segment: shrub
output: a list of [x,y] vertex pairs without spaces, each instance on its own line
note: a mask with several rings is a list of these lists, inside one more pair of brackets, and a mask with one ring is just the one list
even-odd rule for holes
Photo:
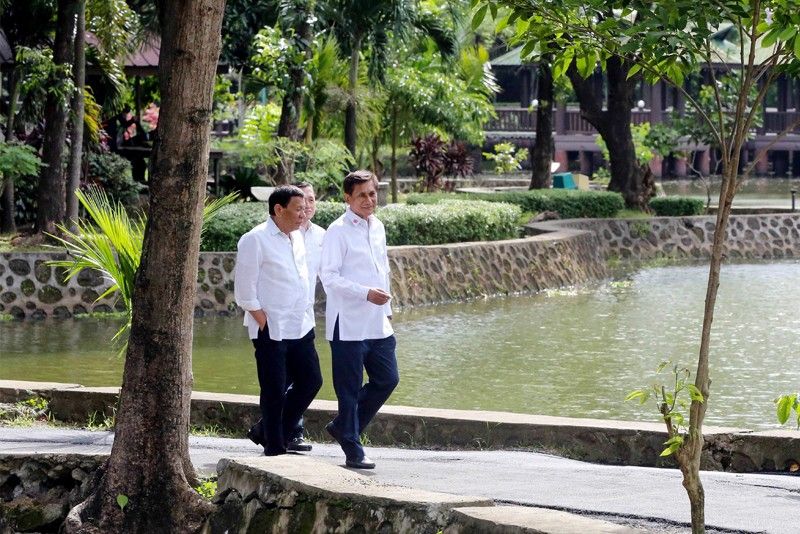
[[494,171],[497,174],[504,174],[517,171],[522,168],[522,164],[528,157],[528,150],[525,148],[518,148],[511,143],[500,143],[493,146],[494,153],[483,152],[483,155],[487,160],[494,161],[495,166]]
[[132,179],[131,165],[128,160],[114,153],[107,152],[105,153],[89,153],[88,158],[88,167],[87,180],[90,184],[95,185],[102,189],[112,200],[116,200],[126,206],[135,205],[138,199],[139,192],[144,187]]
[[[507,239],[517,237],[517,221],[521,212],[517,206],[479,201],[445,201],[438,204],[426,206],[392,205],[378,209],[378,216],[385,223],[388,245],[426,245],[459,242]],[[202,249],[208,251],[235,251],[240,236],[267,218],[267,203],[240,203],[223,207],[215,218],[208,222],[203,238]],[[314,222],[325,228],[345,211],[344,203],[318,202]]]
[[346,208],[346,204],[342,202],[333,202],[323,201],[316,204],[316,213],[313,222],[324,228],[326,228],[334,221],[344,213]]
[[668,197],[659,197],[651,199],[649,203],[650,208],[659,216],[690,216],[703,214],[705,210],[705,202],[701,199],[687,197],[672,196]]
[[502,202],[518,205],[524,212],[532,212],[555,211],[563,218],[603,218],[612,217],[619,211],[624,208],[624,202],[621,195],[612,192],[598,191],[574,191],[554,189],[550,190],[537,190],[513,192],[488,193],[450,194],[408,194],[407,199],[407,204],[419,204],[423,203],[434,204],[444,199],[462,200],[483,200],[493,202]]
[[267,203],[255,202],[247,202],[228,205],[221,209],[214,219],[208,222],[203,235],[201,249],[205,251],[235,251],[239,238],[245,233],[258,224],[265,221],[268,215],[268,208]]
[[410,205],[394,204],[381,209],[378,215],[385,225],[388,245],[428,245],[461,242],[499,240],[517,237],[517,220],[521,212],[518,207],[506,204],[490,203],[479,201],[443,201],[433,205]]

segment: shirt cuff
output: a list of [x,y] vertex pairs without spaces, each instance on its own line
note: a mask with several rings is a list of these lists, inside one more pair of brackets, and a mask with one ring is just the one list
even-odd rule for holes
[[237,301],[237,303],[243,310],[248,311],[254,311],[261,310],[262,306],[258,300],[247,300],[245,301]]

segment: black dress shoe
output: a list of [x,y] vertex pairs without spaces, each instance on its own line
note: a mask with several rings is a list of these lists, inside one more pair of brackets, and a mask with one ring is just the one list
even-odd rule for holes
[[351,468],[360,469],[375,469],[376,464],[367,457],[364,456],[357,460],[346,459],[346,466]]
[[273,450],[269,450],[265,449],[264,451],[264,455],[267,456],[276,456],[288,454],[286,449]]
[[250,428],[246,434],[247,438],[251,440],[254,444],[258,445],[262,445],[262,442],[259,430],[260,430],[260,425],[257,424]]
[[338,430],[334,425],[333,422],[329,422],[325,427],[325,428],[328,433],[335,441],[341,445],[342,437]]
[[305,441],[303,437],[297,437],[287,442],[286,447],[287,451],[302,452],[308,452],[312,450],[312,445]]

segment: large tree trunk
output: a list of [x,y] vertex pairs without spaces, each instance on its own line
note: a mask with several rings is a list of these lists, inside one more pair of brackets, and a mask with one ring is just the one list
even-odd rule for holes
[[74,50],[73,77],[76,90],[72,102],[72,120],[70,154],[66,194],[66,217],[67,223],[73,229],[78,218],[78,200],[75,192],[80,186],[83,155],[83,141],[85,108],[84,95],[85,73],[85,14],[86,0],[78,0],[77,11],[77,21],[74,44]]
[[[162,107],[158,136],[153,153],[154,162],[150,188],[150,207],[140,268],[137,273],[133,299],[132,327],[126,356],[114,444],[97,489],[81,509],[74,509],[68,525],[71,530],[111,533],[197,532],[212,507],[190,488],[195,477],[188,453],[188,433],[191,387],[191,350],[193,314],[203,203],[208,166],[210,123],[214,77],[220,50],[220,33],[224,0],[166,0],[160,4],[161,44],[159,70]],[[123,512],[117,502],[117,495],[127,495],[128,503]],[[83,524],[76,518],[81,510]]]
[[552,183],[550,167],[554,151],[553,128],[554,88],[552,70],[549,63],[550,57],[544,56],[537,67],[537,96],[538,104],[536,112],[536,138],[531,153],[532,174],[529,189],[538,189],[549,188]]
[[592,80],[581,78],[574,61],[566,71],[580,102],[582,116],[595,127],[605,142],[609,152],[611,178],[609,190],[621,193],[628,207],[648,211],[648,200],[653,196],[654,182],[648,166],[639,164],[636,159],[636,153],[631,130],[631,110],[633,106],[633,91],[638,80],[637,76],[627,77],[631,64],[614,55],[608,59],[606,72],[608,87],[608,96],[606,102],[606,110],[602,109],[603,95],[598,93]]
[[357,120],[357,111],[356,104],[357,98],[356,93],[357,89],[360,47],[360,39],[356,39],[354,43],[351,52],[349,74],[348,97],[345,113],[345,146],[350,151],[354,158],[356,157],[357,133],[356,118]]
[[[2,196],[2,217],[0,220],[0,233],[12,233],[16,231],[15,218],[15,188],[13,179],[7,179],[3,187]],[[6,142],[12,141],[15,137],[14,133],[16,112],[16,105],[19,98],[21,83],[19,74],[15,68],[11,71],[10,78],[10,84],[11,84],[8,115],[6,123]]]
[[[36,228],[38,232],[56,233],[56,224],[63,221],[65,214],[66,188],[63,166],[63,156],[67,127],[67,112],[66,103],[56,95],[49,93],[46,100],[44,115],[45,119],[45,129],[42,148],[42,159],[45,166],[40,175],[38,195],[38,206]],[[56,65],[67,65],[71,63],[73,46],[72,45],[77,0],[58,0],[57,24],[55,37],[53,58]]]

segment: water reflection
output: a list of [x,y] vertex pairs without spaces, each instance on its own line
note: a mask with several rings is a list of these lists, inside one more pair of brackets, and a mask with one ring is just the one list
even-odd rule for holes
[[[628,281],[608,283],[588,290],[550,292],[537,295],[412,310],[395,315],[401,383],[389,402],[417,406],[496,410],[580,417],[654,420],[654,407],[622,402],[627,391],[651,383],[656,365],[665,358],[693,367],[697,357],[707,269],[701,265],[647,269],[632,274]],[[800,261],[725,266],[712,342],[712,397],[706,423],[762,428],[776,426],[772,399],[781,393],[795,391],[800,383],[800,372],[795,361],[800,320]],[[119,384],[123,363],[106,344],[118,326],[110,321],[0,322],[0,378],[84,383],[89,386]],[[194,353],[195,389],[257,394],[252,348],[239,319],[198,319],[195,324]],[[325,379],[319,398],[335,399],[330,377],[330,353],[326,342],[317,339]]]
[[[800,179],[752,177],[747,179],[734,199],[734,206],[741,207],[768,207],[791,208],[791,189],[800,190]],[[666,195],[692,196],[706,200],[706,183],[698,179],[693,180],[664,180],[662,184]],[[717,203],[721,182],[715,177],[708,182],[711,189],[711,203],[714,207]]]

